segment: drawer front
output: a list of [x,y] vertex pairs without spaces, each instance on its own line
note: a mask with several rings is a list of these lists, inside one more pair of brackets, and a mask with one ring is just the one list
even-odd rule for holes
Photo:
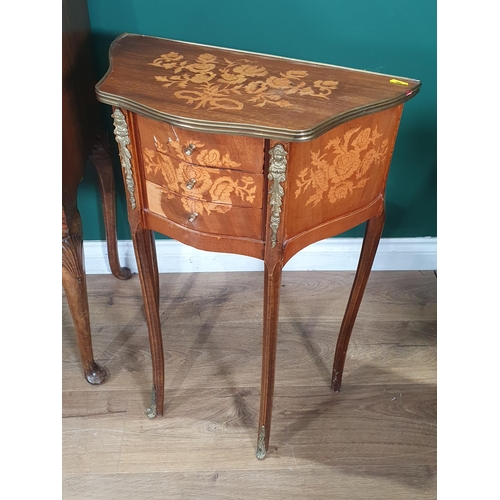
[[137,115],[137,122],[140,134],[141,147],[162,152],[162,153],[178,160],[198,165],[257,173],[263,173],[264,157],[264,139],[248,137],[203,133],[196,132],[172,126],[164,122],[157,121]]
[[142,150],[146,180],[154,183],[170,191],[183,196],[206,202],[227,204],[235,206],[262,208],[263,175],[255,174],[227,169],[220,169],[196,165],[173,158],[156,149],[143,148]]
[[149,211],[190,229],[206,233],[262,240],[262,221],[263,213],[262,209],[234,206],[228,203],[214,203],[186,197],[165,189],[154,183],[147,180],[146,184],[147,194],[147,204]]

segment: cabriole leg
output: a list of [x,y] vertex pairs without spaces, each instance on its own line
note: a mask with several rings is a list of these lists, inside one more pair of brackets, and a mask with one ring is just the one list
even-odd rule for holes
[[120,266],[117,243],[116,226],[116,211],[115,184],[113,175],[111,158],[102,145],[97,141],[91,156],[91,159],[98,175],[101,196],[103,208],[103,215],[105,228],[109,262],[112,273],[116,278],[123,280],[130,278],[131,272],[129,268]]
[[149,336],[152,360],[153,380],[153,390],[151,406],[147,411],[148,418],[153,418],[158,415],[163,415],[164,397],[164,359],[163,346],[159,313],[159,290],[158,285],[159,281],[155,247],[152,231],[142,229],[138,229],[133,232],[132,236],[142,290]]
[[336,347],[332,375],[331,390],[336,393],[340,391],[344,366],[350,338],[356,318],[367,283],[378,246],[382,232],[385,220],[385,210],[378,216],[368,220],[358,265],[351,292],[341,326]]
[[107,379],[107,372],[94,361],[92,345],[86,279],[84,265],[83,246],[80,216],[77,209],[74,209],[71,220],[67,220],[63,209],[62,257],[62,282],[68,304],[73,321],[84,374],[87,381],[93,385],[99,385]]
[[269,445],[275,377],[276,355],[280,289],[281,285],[282,269],[281,264],[277,263],[271,270],[265,263],[263,334],[261,393],[258,440],[256,455],[258,459],[264,459],[268,450]]

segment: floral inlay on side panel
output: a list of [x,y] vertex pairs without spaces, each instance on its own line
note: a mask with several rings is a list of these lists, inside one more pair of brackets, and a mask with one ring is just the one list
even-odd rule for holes
[[330,203],[334,203],[349,196],[356,189],[363,188],[368,181],[371,167],[383,160],[387,152],[389,140],[378,141],[382,136],[375,126],[373,130],[368,127],[360,131],[360,127],[348,129],[342,137],[336,137],[328,142],[323,151],[311,152],[311,166],[304,169],[300,172],[296,181],[297,188],[295,192],[295,199],[307,192],[312,192],[305,204],[315,206],[320,203],[326,193]]
[[339,82],[331,80],[316,80],[312,82],[307,80],[308,72],[301,70],[291,70],[274,74],[257,62],[246,59],[239,59],[232,61],[226,58],[219,60],[215,55],[208,53],[199,55],[195,61],[189,61],[175,51],[162,55],[149,64],[165,70],[167,74],[154,77],[167,88],[172,86],[180,90],[173,92],[176,98],[185,101],[197,109],[208,105],[210,109],[242,110],[245,104],[260,107],[271,105],[290,108],[293,104],[286,97],[295,95],[326,99],[337,87]]
[[[167,153],[167,149],[159,142],[155,142],[155,149],[143,148],[143,154],[146,174],[159,176],[163,179],[162,186],[166,189],[165,194],[169,200],[175,197],[174,193],[181,194],[181,202],[187,211],[195,211],[200,215],[204,213],[208,215],[212,212],[225,213],[231,210],[234,196],[249,204],[254,203],[257,187],[252,177],[243,175],[235,179],[229,176],[220,175],[218,170],[211,169],[181,161],[176,163]],[[228,154],[223,155],[217,150],[204,149],[197,154],[196,161],[203,166],[208,162],[211,167],[218,167],[239,166],[239,164],[231,160]],[[199,148],[204,144],[198,143]]]

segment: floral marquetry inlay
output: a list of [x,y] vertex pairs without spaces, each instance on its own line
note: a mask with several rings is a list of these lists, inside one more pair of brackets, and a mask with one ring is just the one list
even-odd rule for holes
[[305,204],[315,206],[322,202],[325,193],[330,203],[334,203],[349,196],[356,189],[363,188],[368,181],[371,167],[385,158],[388,146],[388,140],[379,141],[383,134],[378,133],[377,128],[372,129],[368,127],[360,131],[360,126],[346,131],[343,137],[336,137],[328,142],[324,150],[311,153],[311,167],[305,168],[300,172],[296,181],[297,188],[295,192],[295,199],[308,192],[312,192]]
[[175,51],[162,55],[149,64],[164,69],[165,73],[154,78],[164,86],[178,89],[173,94],[178,99],[183,100],[197,108],[209,106],[209,109],[227,109],[242,110],[245,104],[260,107],[271,105],[282,107],[291,107],[292,103],[286,98],[290,96],[308,96],[325,99],[337,88],[339,82],[331,80],[319,80],[309,81],[307,70],[291,70],[274,74],[271,68],[267,68],[252,60],[242,59],[230,60],[226,58],[222,60],[209,53],[201,54],[193,61],[187,60]]
[[[238,198],[250,206],[255,200],[257,188],[253,177],[246,175],[238,175],[236,179],[228,175],[220,175],[219,169],[202,166],[207,164],[211,167],[238,167],[239,163],[232,161],[228,154],[223,155],[217,150],[202,149],[195,158],[198,165],[176,160],[169,156],[167,148],[158,141],[155,141],[155,149],[143,148],[143,154],[146,174],[160,176],[162,180],[162,186],[166,189],[165,194],[168,199],[173,199],[175,192],[182,195],[181,201],[186,211],[195,211],[200,215],[204,213],[208,215],[213,211],[221,213],[225,213],[231,210],[235,198]],[[203,147],[202,143],[197,143],[197,147]],[[175,141],[169,143],[170,147]]]

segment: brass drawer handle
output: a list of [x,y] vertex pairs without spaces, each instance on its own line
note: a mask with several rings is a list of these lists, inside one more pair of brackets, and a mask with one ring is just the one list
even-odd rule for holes
[[191,178],[186,184],[186,189],[191,190],[195,185],[197,181],[196,179]]
[[198,216],[199,214],[195,212],[191,213],[188,219],[189,222],[194,222]]
[[196,147],[194,144],[190,143],[189,145],[184,148],[184,154],[187,156],[191,156]]

